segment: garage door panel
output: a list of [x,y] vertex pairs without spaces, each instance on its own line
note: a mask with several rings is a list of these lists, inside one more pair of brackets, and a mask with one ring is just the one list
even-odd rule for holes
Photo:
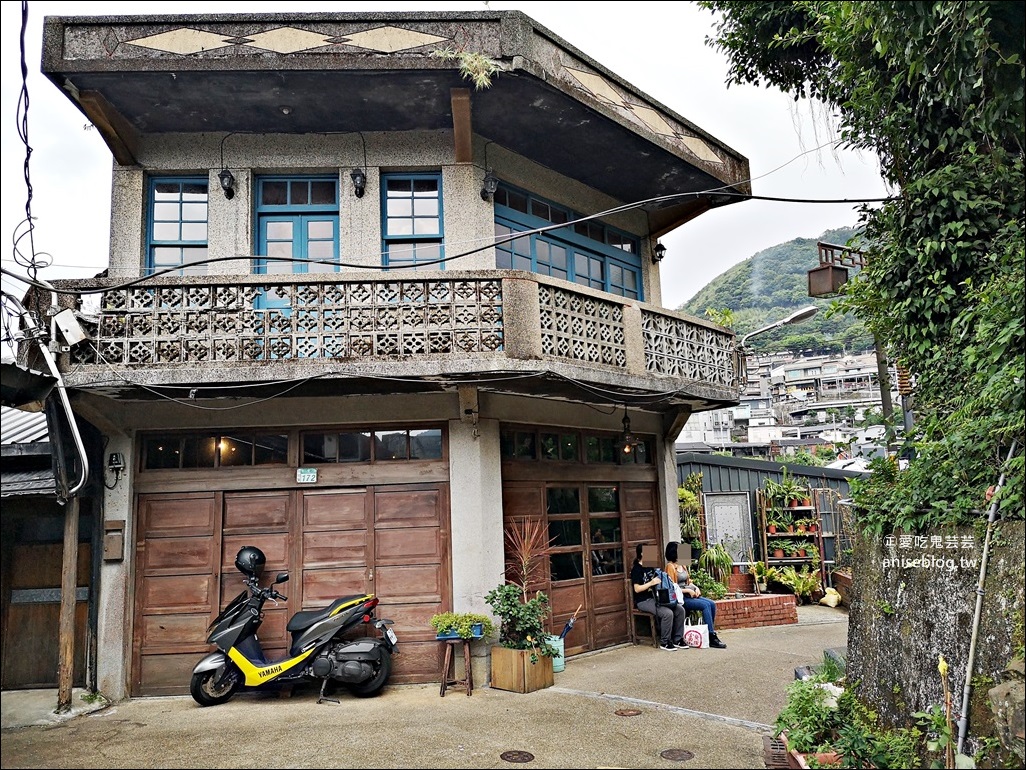
[[254,546],[260,549],[266,557],[266,561],[263,579],[267,580],[269,576],[273,577],[278,571],[287,571],[289,564],[289,538],[287,533],[267,533],[263,534],[226,535],[223,539],[222,552],[222,571],[227,575],[234,575],[241,579],[242,574],[235,565],[235,558],[239,550],[245,546]]
[[341,596],[367,593],[368,591],[365,566],[351,568],[343,568],[319,570],[304,570],[302,581],[302,608],[306,610],[322,608]]
[[217,519],[216,499],[213,493],[165,496],[159,495],[147,496],[139,506],[144,529],[142,534],[148,539],[156,536],[191,535],[212,535]]
[[303,530],[320,529],[366,529],[366,490],[362,489],[343,492],[334,491],[326,494],[308,493],[303,494]]
[[278,493],[269,495],[250,495],[234,494],[225,496],[224,529],[226,533],[241,530],[251,531],[264,529],[270,530],[287,528],[288,518],[288,493]]
[[211,619],[210,612],[184,614],[145,614],[142,619],[141,642],[149,652],[172,651],[183,645],[191,645],[201,649],[206,644],[207,628]]
[[308,532],[303,535],[303,547],[302,564],[308,568],[348,566],[362,566],[368,564],[367,535],[365,530],[329,531]]
[[439,490],[434,488],[426,490],[377,491],[375,495],[375,527],[390,526],[435,525],[439,523]]
[[377,594],[383,601],[406,602],[440,602],[442,598],[443,582],[439,564],[426,565],[377,567],[375,578]]
[[194,667],[204,653],[187,652],[175,654],[145,654],[140,656],[138,694],[144,696],[179,695],[187,692]]
[[211,537],[165,537],[150,539],[145,546],[145,569],[148,574],[191,573],[211,573],[215,567],[214,542]]
[[441,546],[438,527],[410,527],[401,529],[379,530],[375,537],[375,562],[379,567],[390,564],[407,564],[413,562],[429,562],[437,565],[441,559]]
[[166,613],[210,612],[216,601],[214,576],[210,574],[204,575],[148,576],[143,577],[140,597],[143,614]]

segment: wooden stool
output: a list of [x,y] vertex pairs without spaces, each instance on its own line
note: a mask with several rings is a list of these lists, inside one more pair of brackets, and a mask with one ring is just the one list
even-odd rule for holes
[[[445,639],[446,647],[441,680],[440,697],[444,697],[448,688],[460,686],[465,688],[468,697],[472,694],[473,686],[470,647],[470,639]],[[453,652],[455,645],[462,642],[465,668],[465,679],[455,679],[455,662]]]

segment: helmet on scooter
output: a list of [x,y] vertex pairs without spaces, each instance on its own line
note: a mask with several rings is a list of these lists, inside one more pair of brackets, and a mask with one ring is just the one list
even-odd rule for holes
[[235,563],[236,567],[244,574],[251,577],[257,577],[262,574],[266,561],[265,555],[259,548],[252,546],[245,546],[238,551]]

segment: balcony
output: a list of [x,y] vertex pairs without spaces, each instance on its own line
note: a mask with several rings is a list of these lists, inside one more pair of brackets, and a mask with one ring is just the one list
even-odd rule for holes
[[87,317],[90,337],[59,357],[59,366],[68,386],[123,398],[146,397],[147,388],[164,385],[203,387],[205,391],[239,383],[304,383],[307,394],[328,393],[437,390],[459,381],[487,383],[493,389],[598,402],[614,400],[588,388],[610,386],[642,395],[665,394],[657,409],[686,405],[696,410],[736,403],[742,369],[733,334],[709,322],[538,275],[518,271],[416,272],[401,278],[388,274],[197,276],[145,279],[127,287],[118,279],[67,280],[55,282],[56,289],[101,289],[98,315]]

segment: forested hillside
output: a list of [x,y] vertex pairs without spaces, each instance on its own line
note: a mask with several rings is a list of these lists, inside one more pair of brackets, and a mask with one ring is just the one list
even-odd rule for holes
[[[709,283],[679,309],[702,318],[710,317],[706,311],[731,311],[731,325],[739,336],[782,319],[798,308],[814,303],[821,311],[810,320],[753,337],[749,344],[750,349],[765,352],[788,351],[807,354],[862,353],[872,349],[873,341],[862,323],[849,314],[829,313],[832,299],[813,299],[808,296],[807,272],[819,265],[817,242],[822,241],[843,246],[855,232],[852,228],[826,231],[818,239],[800,238],[765,249],[733,267]],[[849,280],[855,272],[849,269]]]

